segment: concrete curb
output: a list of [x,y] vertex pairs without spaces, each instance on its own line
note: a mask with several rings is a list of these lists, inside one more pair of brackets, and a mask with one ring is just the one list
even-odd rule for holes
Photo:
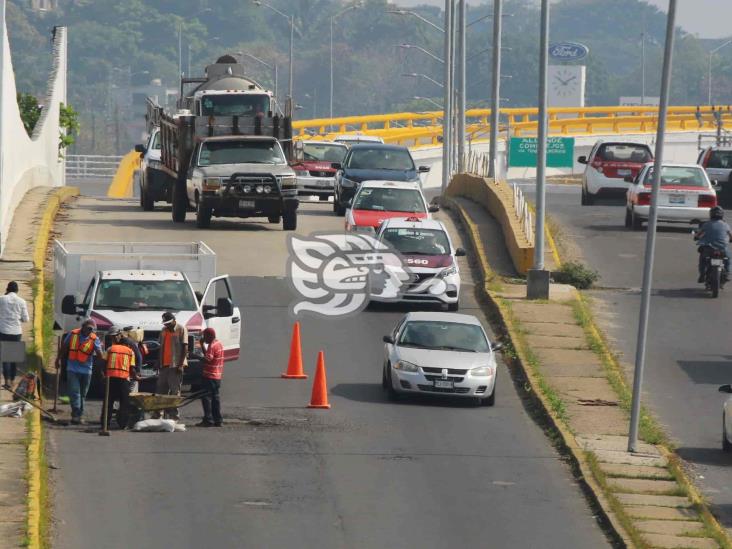
[[[44,359],[43,352],[43,316],[45,291],[44,270],[45,257],[54,220],[62,203],[79,194],[79,188],[65,187],[57,190],[50,196],[45,208],[43,216],[36,233],[33,261],[35,273],[36,291],[34,303],[33,336],[38,363],[42,364]],[[27,505],[27,547],[31,549],[38,549],[42,546],[41,533],[41,455],[42,429],[40,412],[34,408],[30,419],[27,454],[28,458],[27,471],[28,484]]]

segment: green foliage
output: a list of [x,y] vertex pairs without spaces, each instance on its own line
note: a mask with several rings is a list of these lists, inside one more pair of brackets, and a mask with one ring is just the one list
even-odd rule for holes
[[569,284],[579,289],[589,289],[599,278],[598,272],[591,269],[579,262],[575,261],[569,261],[562,264],[561,268],[557,271],[552,272],[552,276],[556,282],[564,284]]
[[78,120],[78,114],[71,105],[62,104],[60,106],[60,118],[59,122],[60,126],[59,154],[62,155],[62,150],[72,145],[75,141],[75,137],[81,127]]
[[32,136],[35,127],[42,113],[42,109],[37,100],[36,97],[28,93],[17,93],[17,101],[20,112],[20,115],[25,129],[29,136]]

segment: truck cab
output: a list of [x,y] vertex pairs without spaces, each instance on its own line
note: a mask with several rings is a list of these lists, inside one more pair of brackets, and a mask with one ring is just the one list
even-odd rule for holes
[[206,117],[215,116],[237,116],[248,117],[260,115],[265,115],[274,111],[274,101],[271,93],[260,89],[250,90],[207,90],[196,92],[193,97],[193,115]]
[[296,228],[298,202],[295,173],[288,163],[279,141],[273,137],[263,136],[222,136],[200,139],[192,152],[186,185],[188,202],[196,211],[197,227],[202,228],[210,227],[211,217],[267,217],[271,223],[283,223],[283,230],[292,230]]

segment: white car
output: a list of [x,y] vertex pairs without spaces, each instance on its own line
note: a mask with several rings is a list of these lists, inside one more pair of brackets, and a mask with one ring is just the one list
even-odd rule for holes
[[379,143],[384,144],[384,139],[378,136],[359,134],[361,133],[355,133],[353,134],[344,134],[336,136],[337,137],[333,140],[338,143],[343,143],[349,145],[359,143]]
[[391,218],[403,218],[407,217],[430,218],[430,214],[439,210],[438,206],[428,204],[422,192],[419,182],[413,181],[362,181],[345,214],[345,230],[351,232],[364,232],[375,234],[384,221]]
[[[696,223],[709,219],[709,209],[717,205],[717,195],[704,169],[696,164],[663,164],[661,174],[661,183],[658,199],[658,221],[666,223]],[[644,222],[648,220],[650,207],[653,172],[653,163],[647,163],[635,179],[627,192],[625,226],[637,230],[641,230]]]
[[723,405],[722,448],[725,452],[732,452],[732,385],[727,384],[719,387],[719,392],[731,394],[725,401]]
[[163,201],[168,200],[168,191],[166,182],[162,172],[161,152],[160,129],[156,127],[152,131],[146,144],[136,146],[135,150],[141,154],[141,161],[139,171],[139,182],[140,206],[145,211],[153,211],[155,201]]
[[653,155],[648,145],[640,143],[624,142],[610,142],[598,141],[593,147],[588,156],[581,156],[577,159],[579,163],[586,165],[582,185],[582,205],[592,205],[599,195],[623,195],[630,186],[626,179],[630,177],[635,178],[644,165],[653,159]]
[[451,313],[438,313],[412,312],[403,317],[389,335],[384,336],[384,362],[382,372],[382,386],[391,400],[402,394],[446,395],[473,399],[475,404],[491,406],[495,403],[497,370],[495,352],[501,349],[501,344],[492,344],[480,322],[475,316]]
[[402,296],[402,301],[409,302],[446,304],[449,311],[457,311],[459,306],[459,297],[461,280],[457,257],[466,255],[463,248],[455,248],[443,223],[435,220],[410,217],[388,219],[383,222],[377,236],[378,240],[387,244],[399,252],[414,278]]

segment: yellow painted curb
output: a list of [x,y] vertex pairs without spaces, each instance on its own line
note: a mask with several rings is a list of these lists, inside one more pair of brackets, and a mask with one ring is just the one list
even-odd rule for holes
[[133,184],[135,171],[140,168],[141,155],[133,150],[125,155],[121,160],[115,175],[106,195],[111,198],[129,198],[133,196]]
[[[43,352],[43,316],[45,291],[44,274],[45,255],[53,226],[53,222],[62,203],[70,198],[79,194],[79,189],[74,187],[64,187],[56,190],[49,198],[36,234],[33,261],[35,271],[36,293],[34,300],[33,336],[38,362],[42,364],[44,359]],[[34,408],[31,414],[27,455],[28,459],[27,470],[28,485],[27,504],[27,547],[31,549],[41,549],[41,472],[40,468],[41,454],[41,423],[40,412]]]

